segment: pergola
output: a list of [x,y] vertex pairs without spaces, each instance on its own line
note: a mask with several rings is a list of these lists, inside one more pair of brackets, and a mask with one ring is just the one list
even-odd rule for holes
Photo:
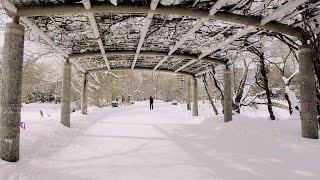
[[[117,70],[152,70],[176,73],[192,76],[193,98],[193,116],[198,116],[197,86],[196,77],[211,71],[210,65],[215,64],[225,65],[224,76],[224,114],[226,123],[232,119],[232,104],[231,81],[228,55],[230,51],[239,51],[249,46],[256,45],[260,37],[281,34],[290,42],[300,41],[299,60],[302,87],[300,92],[301,104],[302,136],[309,138],[318,138],[318,134],[314,70],[313,63],[313,52],[303,29],[303,19],[301,14],[308,10],[312,12],[308,15],[316,21],[320,18],[319,0],[174,0],[45,0],[2,0],[2,4],[13,21],[6,26],[1,94],[0,147],[0,157],[7,161],[19,161],[19,150],[21,99],[21,84],[23,57],[24,26],[30,28],[65,58],[63,77],[61,123],[70,128],[71,65],[75,67],[79,73],[83,73],[82,104],[81,112],[86,114],[87,88],[87,73]],[[190,109],[190,89],[188,85],[188,109]]]

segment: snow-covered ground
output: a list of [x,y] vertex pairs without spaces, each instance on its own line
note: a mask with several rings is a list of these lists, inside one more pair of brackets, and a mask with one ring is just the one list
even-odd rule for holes
[[[0,160],[0,180],[107,180],[210,180],[218,180],[297,179],[319,179],[320,171],[320,154],[320,140],[305,139],[300,136],[300,120],[285,119],[288,113],[281,109],[275,109],[281,118],[275,121],[268,120],[266,110],[255,110],[248,107],[243,110],[243,115],[234,115],[234,120],[224,124],[222,115],[214,116],[208,104],[199,103],[199,117],[192,117],[191,112],[186,110],[186,104],[175,106],[156,100],[153,111],[149,110],[148,102],[138,102],[133,105],[114,108],[102,108],[90,107],[87,117],[78,112],[72,113],[71,129],[62,126],[59,122],[60,105],[48,104],[32,104],[24,105],[22,112],[22,121],[26,122],[26,129],[21,129],[21,140],[20,161],[16,163],[10,163]],[[40,117],[40,109],[44,112],[44,117]]]

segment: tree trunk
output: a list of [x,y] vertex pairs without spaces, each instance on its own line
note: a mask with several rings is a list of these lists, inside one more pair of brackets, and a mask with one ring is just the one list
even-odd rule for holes
[[243,94],[244,89],[247,77],[249,66],[248,67],[245,61],[244,62],[245,68],[246,68],[245,70],[242,78],[237,89],[236,95],[235,98],[234,107],[236,112],[240,114],[241,101]]
[[[314,61],[314,65],[315,73],[317,81],[317,85],[316,92],[317,102],[320,102],[320,88],[319,90],[320,86],[320,63],[318,57],[317,60]],[[317,104],[317,112],[319,116],[320,114],[320,104]]]
[[206,79],[206,75],[205,73],[202,77],[202,82],[203,80],[204,85],[208,98],[209,101],[212,106],[213,110],[214,111],[217,116],[218,114],[218,112],[216,106],[215,106],[213,101],[210,95],[208,88],[208,84]]
[[[212,73],[210,73],[213,80],[215,86],[218,90],[220,92],[221,98],[221,104],[223,108],[224,104],[224,93],[220,83],[216,77],[215,75],[216,73],[213,65],[211,66],[212,68]],[[222,111],[223,113],[223,110]]]
[[285,93],[285,98],[287,101],[288,105],[288,109],[290,113],[291,116],[293,111],[292,107],[291,102],[287,93]]
[[270,115],[270,119],[273,120],[275,120],[275,118],[272,108],[271,93],[269,88],[267,74],[265,64],[264,58],[264,54],[263,52],[260,56],[260,60],[261,66],[260,70],[262,77],[263,81],[263,85],[266,92],[267,100],[268,111]]

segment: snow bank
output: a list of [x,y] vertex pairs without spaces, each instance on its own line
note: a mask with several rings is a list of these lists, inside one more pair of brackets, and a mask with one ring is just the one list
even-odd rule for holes
[[[22,119],[26,122],[27,128],[21,131],[21,154],[20,161],[16,163],[11,163],[0,160],[0,179],[25,180],[88,180],[122,179],[139,180],[175,180],[179,179],[188,180],[208,180],[219,179],[228,180],[285,179],[318,179],[320,170],[319,164],[320,160],[319,152],[320,146],[320,141],[302,138],[300,134],[300,122],[288,119],[284,120],[272,121],[262,117],[266,110],[261,110],[255,113],[249,111],[249,109],[244,109],[244,115],[234,114],[234,120],[228,123],[223,123],[223,115],[214,116],[208,103],[199,102],[199,117],[191,117],[191,111],[186,111],[186,104],[179,104],[175,106],[159,101],[155,101],[154,110],[149,110],[148,100],[133,105],[116,108],[89,108],[87,117],[78,112],[72,113],[71,129],[67,128],[59,123],[60,106],[52,104],[33,104],[25,105],[22,109]],[[43,117],[39,114],[40,108],[43,112]],[[287,112],[278,108],[279,113]],[[217,107],[221,110],[218,102]]]

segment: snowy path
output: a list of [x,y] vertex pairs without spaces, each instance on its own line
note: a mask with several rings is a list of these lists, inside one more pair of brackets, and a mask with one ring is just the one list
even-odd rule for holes
[[[242,116],[235,116],[234,121],[227,124],[223,123],[223,116],[212,116],[207,106],[201,104],[200,111],[200,117],[191,118],[191,112],[185,110],[185,105],[172,106],[166,103],[157,102],[153,111],[148,110],[148,105],[143,103],[117,108],[90,108],[88,117],[77,112],[72,114],[72,129],[62,127],[59,123],[59,108],[54,105],[47,107],[29,105],[23,108],[22,119],[27,122],[27,129],[21,131],[21,160],[17,163],[8,163],[0,160],[0,179],[43,180],[86,180],[103,180],[107,179],[112,180],[203,180],[220,179],[232,180],[281,179],[318,179],[320,172],[319,161],[320,141],[300,138],[300,125],[298,121],[291,120],[271,121],[259,117],[254,118]],[[39,108],[43,109],[45,117],[40,119],[38,112]]]

